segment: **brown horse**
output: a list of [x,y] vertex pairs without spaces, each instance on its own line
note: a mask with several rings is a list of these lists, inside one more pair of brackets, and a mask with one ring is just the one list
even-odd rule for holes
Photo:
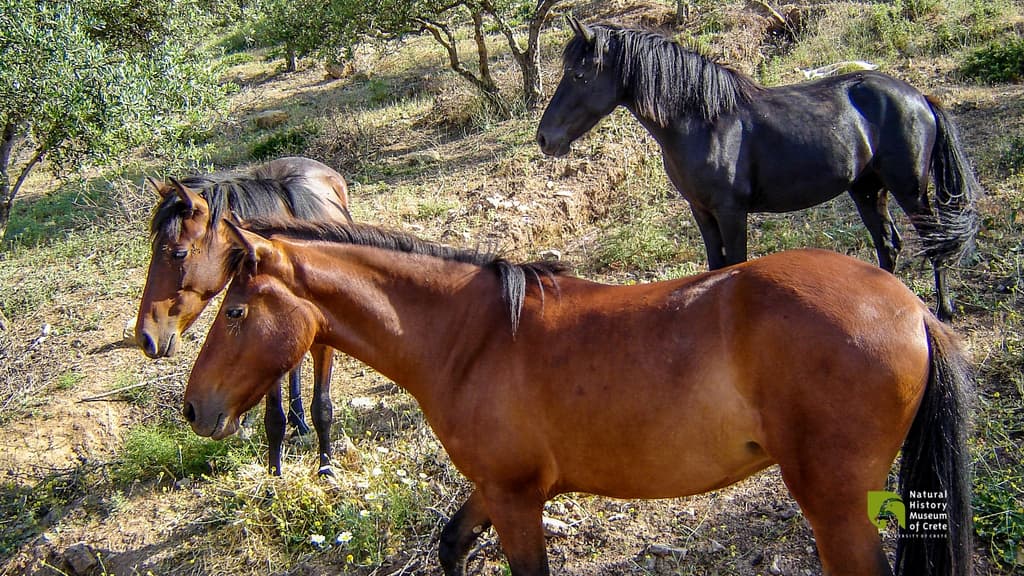
[[971,527],[965,429],[970,371],[951,332],[892,274],[846,256],[814,249],[786,252],[688,278],[643,285],[611,286],[563,275],[559,264],[514,264],[486,255],[439,246],[373,227],[305,224],[285,227],[249,221],[250,232],[236,228],[236,273],[191,373],[184,398],[183,413],[197,434],[221,439],[236,430],[238,420],[312,344],[333,346],[365,362],[412,393],[451,459],[476,488],[441,533],[439,557],[447,575],[463,574],[466,554],[481,530],[493,524],[515,576],[549,574],[541,518],[543,502],[559,493],[580,491],[620,498],[663,498],[695,494],[727,486],[775,463],[813,529],[824,572],[833,575],[891,574],[877,530],[867,514],[868,491],[880,490],[902,444],[901,488],[906,501],[913,491],[945,492],[949,530],[938,538],[900,538],[897,553],[897,573],[969,575]]
[[[225,287],[230,277],[226,260],[231,244],[221,220],[228,218],[244,219],[272,215],[297,219],[312,219],[350,222],[347,185],[343,177],[328,166],[308,158],[286,156],[259,166],[247,174],[220,174],[196,176],[164,182],[147,181],[162,196],[151,221],[152,257],[136,323],[136,338],[141,349],[151,358],[174,355],[178,350],[182,333],[189,328],[211,299]],[[310,350],[314,360],[314,394],[311,410],[319,441],[321,473],[328,475],[331,451],[329,433],[333,418],[329,389],[333,358],[331,348],[316,346]],[[280,474],[281,448],[285,432],[285,419],[279,384],[267,397],[265,419],[269,448],[269,466],[273,473]],[[310,432],[305,422],[300,390],[300,371],[296,365],[289,379],[289,410],[287,418],[299,435]]]

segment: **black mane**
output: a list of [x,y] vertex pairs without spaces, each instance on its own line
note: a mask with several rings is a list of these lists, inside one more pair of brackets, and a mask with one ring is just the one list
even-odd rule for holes
[[565,64],[578,61],[588,56],[606,54],[596,59],[607,67],[614,67],[613,73],[617,73],[623,86],[633,99],[638,114],[663,126],[684,115],[695,114],[709,121],[734,110],[740,102],[748,102],[756,92],[762,89],[752,78],[740,72],[714,62],[707,56],[683,47],[667,36],[647,30],[627,29],[608,24],[588,25],[595,35],[592,43],[577,34],[564,48],[563,59]]
[[[243,220],[253,218],[277,216],[291,216],[303,219],[324,219],[328,211],[322,200],[311,190],[305,177],[297,172],[276,176],[264,175],[258,167],[252,175],[238,174],[224,176],[218,175],[196,175],[179,179],[181,184],[200,193],[206,200],[210,209],[210,228],[215,229],[222,218],[233,214]],[[159,235],[176,239],[180,234],[181,221],[189,215],[185,205],[175,194],[170,194],[159,203],[155,210],[151,223],[151,234],[155,237]],[[347,209],[343,209],[348,217]]]
[[[539,289],[540,297],[544,298],[543,277],[552,278],[565,274],[569,269],[566,264],[556,261],[538,261],[518,264],[510,262],[495,252],[456,248],[424,240],[406,233],[365,224],[318,221],[284,221],[280,219],[257,218],[244,221],[243,228],[266,237],[277,235],[295,239],[339,243],[373,247],[399,252],[425,255],[445,260],[471,264],[493,270],[499,277],[503,299],[508,305],[513,334],[516,332],[530,279],[535,281]],[[236,250],[232,257],[231,270],[237,270],[242,260],[242,254]]]

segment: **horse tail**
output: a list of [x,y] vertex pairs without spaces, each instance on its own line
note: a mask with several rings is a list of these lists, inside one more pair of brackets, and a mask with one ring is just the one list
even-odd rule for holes
[[930,352],[930,368],[925,392],[903,447],[899,478],[901,497],[910,512],[912,501],[924,498],[934,500],[939,493],[945,498],[948,530],[946,537],[913,537],[921,534],[902,533],[897,543],[896,558],[896,575],[900,576],[909,574],[925,576],[969,576],[972,572],[971,564],[973,523],[970,497],[971,491],[967,442],[969,401],[968,394],[972,387],[972,372],[952,332],[936,319],[929,316],[925,325]]
[[937,134],[931,157],[931,169],[936,195],[937,210],[932,222],[921,228],[925,255],[934,261],[959,260],[973,248],[974,238],[978,229],[978,215],[976,205],[982,193],[982,189],[975,177],[960,140],[959,133],[952,119],[936,99],[925,96],[935,119]]

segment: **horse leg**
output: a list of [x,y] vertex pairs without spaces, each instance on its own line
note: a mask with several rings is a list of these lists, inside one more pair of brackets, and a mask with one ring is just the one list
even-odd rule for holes
[[[894,195],[898,203],[907,215],[919,236],[924,239],[941,234],[932,209],[923,195],[914,194],[912,195]],[[953,311],[952,298],[948,291],[946,275],[947,269],[944,257],[934,256],[929,258],[934,273],[936,298],[937,302],[936,315],[941,321],[948,322],[953,318]]]
[[268,467],[271,474],[275,476],[280,476],[282,472],[281,458],[286,426],[286,421],[282,401],[282,389],[281,384],[279,380],[267,393],[265,405],[264,423],[268,444]]
[[895,226],[888,208],[888,195],[876,178],[871,177],[855,181],[849,192],[872,239],[875,247],[879,266],[883,269],[893,273],[902,245],[902,241],[898,231]]
[[491,523],[484,506],[483,500],[478,490],[474,490],[470,496],[444,527],[440,536],[438,556],[442,567],[446,576],[464,576],[467,556],[471,546],[483,531],[490,527]]
[[318,440],[319,462],[318,474],[322,476],[333,476],[331,465],[332,451],[330,434],[333,421],[333,406],[330,396],[330,388],[333,364],[333,348],[319,345],[315,345],[309,350],[313,358],[314,372],[313,396],[311,406],[313,424],[316,431]]
[[708,261],[709,270],[713,270],[721,268],[727,265],[726,258],[725,247],[720,229],[714,214],[708,211],[698,208],[691,204],[691,211],[696,221],[705,245]]
[[783,478],[791,493],[798,502],[813,530],[824,574],[828,576],[891,576],[892,572],[882,548],[880,535],[867,516],[867,492],[883,487],[886,471],[876,461],[859,467],[849,462],[836,462],[816,453],[809,459],[803,460],[814,464],[780,466]]
[[953,317],[953,309],[952,298],[949,293],[947,287],[946,273],[947,271],[944,261],[938,258],[930,259],[933,269],[935,281],[935,289],[937,300],[937,309],[936,314],[939,319],[944,322],[950,322]]
[[289,425],[293,427],[297,436],[301,436],[309,434],[310,430],[305,421],[305,415],[301,395],[301,365],[302,363],[301,358],[299,363],[289,374],[289,408],[287,420]]
[[537,492],[524,488],[513,492],[499,488],[495,490],[487,490],[483,492],[486,507],[507,559],[512,576],[549,576],[550,572],[547,558],[542,521],[543,499],[537,497]]
[[723,242],[725,265],[731,265],[745,262],[747,258],[747,213],[743,211],[717,211],[715,215]]

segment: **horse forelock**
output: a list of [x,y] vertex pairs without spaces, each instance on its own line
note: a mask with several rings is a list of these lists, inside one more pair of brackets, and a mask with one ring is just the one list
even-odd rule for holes
[[[497,252],[451,247],[424,240],[403,232],[390,230],[372,225],[329,221],[286,221],[279,218],[258,218],[244,222],[243,228],[266,237],[277,236],[300,240],[348,244],[378,248],[397,252],[424,255],[445,260],[469,264],[492,270],[498,276],[502,297],[508,306],[513,333],[518,329],[519,319],[532,280],[538,286],[540,298],[544,297],[544,278],[553,279],[568,272],[569,268],[564,263],[544,261],[517,264],[509,261]],[[229,270],[236,274],[242,267],[244,254],[234,250],[229,265]]]
[[576,35],[566,46],[562,56],[566,64],[594,54],[601,67],[613,67],[612,73],[617,73],[624,88],[635,104],[637,113],[665,127],[682,115],[695,114],[708,121],[735,110],[740,103],[749,101],[760,88],[752,78],[726,66],[720,65],[704,54],[684,47],[665,35],[654,31],[622,28],[608,23],[589,26],[595,36],[591,43]]

